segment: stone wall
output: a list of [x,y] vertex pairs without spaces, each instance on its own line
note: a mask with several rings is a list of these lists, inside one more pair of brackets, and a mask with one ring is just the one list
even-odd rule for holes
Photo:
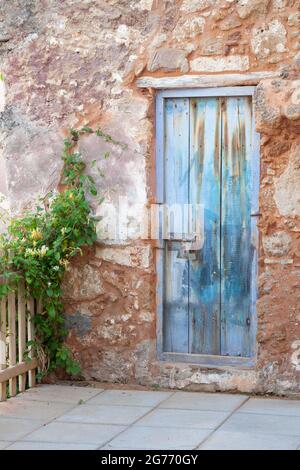
[[[126,152],[114,147],[109,160],[101,159],[100,165],[105,177],[94,174],[107,203],[94,209],[97,214],[105,215],[108,203],[121,207],[126,197],[127,211],[117,238],[107,234],[103,225],[99,229],[99,244],[75,262],[65,281],[66,322],[69,328],[68,342],[82,365],[85,379],[210,390],[234,390],[283,394],[300,392],[300,72],[300,0],[9,0],[0,0],[0,69],[5,82],[0,81],[0,188],[2,209],[17,212],[31,205],[35,199],[57,186],[60,178],[61,164],[59,156],[63,137],[70,126],[100,126],[116,139],[128,144]],[[136,79],[143,76],[162,77],[193,75],[217,77],[221,74],[247,74],[254,72],[273,72],[277,78],[262,81],[258,86],[255,101],[257,128],[261,135],[261,162],[260,219],[258,364],[253,370],[206,369],[188,365],[158,362],[156,356],[155,246],[141,235],[145,230],[145,207],[155,200],[154,157],[154,90],[137,88]],[[90,161],[103,155],[108,148],[93,137],[87,137],[81,147]]]

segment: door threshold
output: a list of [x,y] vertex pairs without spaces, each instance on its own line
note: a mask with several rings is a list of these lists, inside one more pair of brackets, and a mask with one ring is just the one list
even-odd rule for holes
[[159,359],[163,361],[193,364],[208,368],[231,367],[239,369],[253,369],[256,364],[256,357],[242,357],[228,356],[210,355],[196,354],[178,353],[164,352],[159,355]]

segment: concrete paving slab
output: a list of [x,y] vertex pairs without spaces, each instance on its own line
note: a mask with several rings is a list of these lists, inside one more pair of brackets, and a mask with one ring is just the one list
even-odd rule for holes
[[64,443],[59,443],[37,442],[32,442],[21,441],[14,443],[4,450],[96,450],[98,446],[94,444]]
[[0,450],[2,450],[9,446],[11,444],[9,443],[10,442],[0,441]]
[[107,390],[102,393],[91,399],[89,402],[90,405],[104,405],[141,406],[152,407],[157,405],[167,398],[171,396],[174,392],[167,392],[145,391],[134,391],[112,390]]
[[47,402],[37,401],[33,403],[29,400],[25,400],[21,398],[20,399],[8,400],[0,404],[0,416],[13,417],[18,418],[22,418],[32,420],[36,420],[46,422],[57,417],[70,410],[74,405],[65,403],[53,402]]
[[203,429],[213,429],[220,425],[228,416],[229,414],[226,412],[200,411],[196,410],[170,409],[156,409],[135,424],[139,426],[164,427],[173,427],[179,428],[183,427]]
[[22,440],[34,442],[39,442],[68,443],[91,444],[103,445],[119,433],[125,429],[125,427],[108,425],[94,424],[64,423],[58,422],[53,422],[28,435]]
[[149,427],[133,426],[121,434],[106,445],[104,449],[117,450],[123,450],[127,449],[132,450],[136,450],[140,449],[145,450],[157,450],[161,449],[166,450],[184,449],[189,450],[196,448],[198,444],[209,435],[210,431],[206,430],[183,428],[162,427],[158,428]]
[[260,414],[282,415],[289,416],[300,416],[300,400],[271,399],[257,398],[251,398],[240,408],[239,412],[246,412]]
[[281,450],[300,449],[300,401],[250,397],[242,395],[219,394],[175,391],[168,392],[132,390],[104,390],[88,387],[61,385],[42,385],[0,404],[0,449],[57,450],[87,450],[101,448],[111,450],[133,450],[138,449],[151,450],[188,450],[196,448],[203,450],[231,449],[236,450]]
[[250,413],[236,413],[231,416],[221,428],[222,431],[254,433],[275,434],[285,436],[300,436],[300,417],[269,415]]
[[171,408],[199,410],[224,411],[232,411],[234,410],[243,403],[248,400],[248,397],[243,395],[218,394],[212,393],[183,392],[176,392],[173,396],[166,400],[161,406],[163,408]]
[[295,450],[299,444],[299,438],[297,437],[274,435],[252,433],[234,432],[221,431],[219,430],[212,435],[204,444],[199,447],[200,450]]
[[60,417],[57,421],[62,422],[94,423],[103,424],[109,424],[130,425],[150,411],[152,407],[122,406],[98,405],[93,405],[83,404],[85,405],[78,406]]
[[43,422],[32,420],[10,418],[4,417],[0,417],[0,441],[15,441],[21,438],[27,434],[39,428],[43,423]]
[[86,401],[93,397],[97,396],[98,394],[102,393],[102,389],[98,389],[90,387],[84,387],[57,385],[41,385],[37,387],[29,390],[15,398],[17,399],[56,402],[67,403],[71,403],[75,404],[81,401]]

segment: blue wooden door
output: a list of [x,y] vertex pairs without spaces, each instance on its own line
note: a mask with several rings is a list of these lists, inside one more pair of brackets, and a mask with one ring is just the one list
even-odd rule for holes
[[255,258],[254,226],[251,214],[253,207],[253,187],[255,175],[253,171],[253,148],[252,105],[250,97],[206,97],[202,98],[168,98],[164,100],[164,199],[165,207],[163,234],[165,240],[164,263],[163,340],[163,352],[248,357],[254,356],[255,332],[253,317],[253,278]]

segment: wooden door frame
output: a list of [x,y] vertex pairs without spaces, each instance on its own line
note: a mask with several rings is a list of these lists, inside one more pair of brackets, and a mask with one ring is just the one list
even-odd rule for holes
[[[201,365],[207,367],[220,367],[227,366],[241,368],[251,368],[255,366],[257,352],[255,339],[255,355],[252,357],[239,357],[183,353],[163,352],[163,313],[164,285],[164,243],[157,244],[156,263],[157,280],[156,289],[157,321],[157,355],[159,360],[173,362],[181,362]],[[253,105],[253,97],[256,86],[237,86],[235,87],[228,87],[192,89],[171,89],[158,91],[156,97],[156,204],[164,204],[164,136],[165,132],[164,125],[164,99],[169,98],[222,97],[239,97],[251,96]],[[260,163],[260,136],[255,130],[255,118],[253,109],[252,134],[253,132],[252,176],[251,213],[258,214],[259,210]],[[257,292],[258,252],[258,236],[257,217],[252,217],[252,225],[251,230],[254,240],[256,249],[252,264],[252,283],[251,287],[252,309],[252,320],[255,325],[255,338],[257,330],[257,316],[256,312]]]

